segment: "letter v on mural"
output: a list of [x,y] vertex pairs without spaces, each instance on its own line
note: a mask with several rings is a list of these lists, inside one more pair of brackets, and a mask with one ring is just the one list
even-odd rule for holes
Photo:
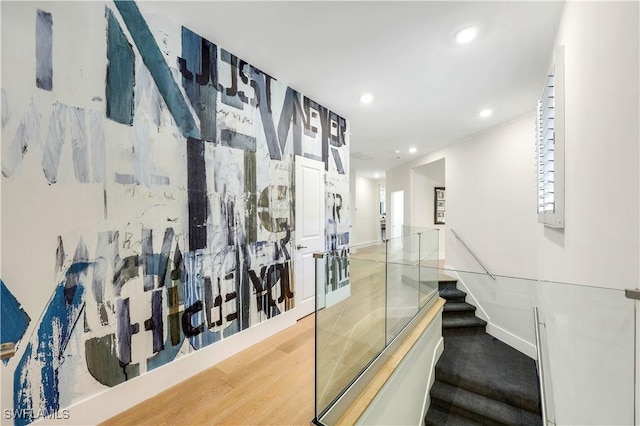
[[[72,405],[212,344],[223,344],[224,339],[295,308],[293,248],[295,196],[294,165],[296,155],[324,162],[326,173],[326,250],[348,253],[350,213],[348,202],[348,123],[344,118],[170,18],[146,12],[134,1],[96,2],[42,2],[10,2],[2,4],[2,256],[1,341],[15,343],[16,355],[2,362],[2,407],[18,426],[41,419],[38,413],[61,413]],[[333,290],[348,282],[348,264],[344,261],[331,285]]]

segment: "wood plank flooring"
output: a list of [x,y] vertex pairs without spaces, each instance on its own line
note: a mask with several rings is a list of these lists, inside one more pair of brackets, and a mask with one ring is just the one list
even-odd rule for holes
[[284,330],[201,373],[118,415],[101,424],[105,426],[140,425],[309,425],[314,416],[314,314],[299,320],[296,325]]
[[[314,315],[310,315],[293,326],[265,340],[103,423],[104,426],[137,425],[308,425],[314,416]],[[352,253],[350,265],[351,297],[320,311],[318,318],[319,372],[317,379],[321,407],[325,407],[385,345],[385,297],[396,308],[401,309],[405,304],[414,305],[418,295],[417,290],[400,284],[387,296],[385,290],[385,247],[381,244]],[[393,328],[394,320],[401,327],[412,315],[406,317],[390,318],[387,327]],[[404,301],[403,293],[410,295],[409,302]],[[435,268],[441,265],[435,260]]]

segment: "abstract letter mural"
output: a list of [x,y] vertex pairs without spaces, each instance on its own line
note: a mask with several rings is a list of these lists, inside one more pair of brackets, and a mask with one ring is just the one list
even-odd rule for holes
[[[2,364],[2,407],[17,424],[29,424],[207,346],[293,309],[296,289],[294,280],[295,202],[294,162],[297,155],[323,162],[326,172],[326,250],[347,255],[349,244],[348,125],[345,119],[192,31],[157,15],[145,16],[134,1],[109,2],[9,2],[3,5],[3,28],[2,131],[2,342],[16,343],[16,355]],[[330,291],[348,284],[348,263],[332,268]]]

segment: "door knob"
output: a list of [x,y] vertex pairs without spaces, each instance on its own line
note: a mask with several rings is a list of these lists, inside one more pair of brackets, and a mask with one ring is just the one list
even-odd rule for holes
[[300,244],[299,243],[296,247],[296,249],[300,250],[301,249],[307,248],[307,246],[304,246]]

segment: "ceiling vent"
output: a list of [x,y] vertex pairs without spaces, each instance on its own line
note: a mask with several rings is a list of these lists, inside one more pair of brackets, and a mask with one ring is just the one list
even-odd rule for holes
[[364,161],[368,160],[372,160],[375,158],[367,154],[360,152],[352,152],[350,155],[351,158],[358,160]]

